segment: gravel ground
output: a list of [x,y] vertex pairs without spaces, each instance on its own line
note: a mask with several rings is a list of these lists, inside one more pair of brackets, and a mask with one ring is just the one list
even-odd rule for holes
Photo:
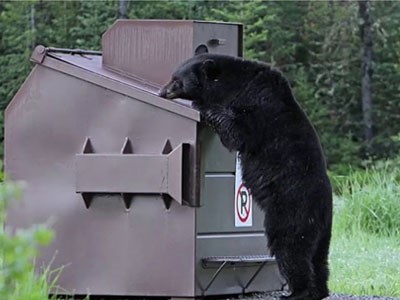
[[[395,298],[376,296],[356,296],[340,294],[333,294],[329,297],[323,299],[326,300],[400,300],[399,298]],[[272,292],[274,293],[257,294],[246,296],[240,299],[247,300],[274,300],[279,299],[280,292]]]
[[[209,297],[209,299],[218,300],[277,300],[282,293],[280,292],[273,292],[269,293],[249,294],[248,295],[236,297],[220,298],[216,296]],[[400,298],[396,298],[377,296],[357,296],[341,294],[331,294],[331,296],[323,299],[324,300],[400,300]],[[111,298],[95,297],[89,299],[98,300],[128,300],[127,298],[123,298],[115,297]],[[138,300],[155,300],[180,299],[178,298],[158,298],[155,297],[151,298],[132,298]],[[192,299],[190,298],[181,298],[184,299]],[[87,299],[85,298],[77,298],[80,299]],[[196,299],[201,299],[200,297]],[[203,299],[207,299],[207,297]]]

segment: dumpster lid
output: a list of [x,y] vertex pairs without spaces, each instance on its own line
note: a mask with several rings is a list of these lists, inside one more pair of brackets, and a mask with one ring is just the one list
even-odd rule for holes
[[211,52],[226,54],[236,55],[242,51],[241,39],[242,25],[235,23],[215,22],[188,20],[139,20],[125,19],[116,21],[102,36],[102,64],[107,69],[128,76],[138,76],[161,86],[170,79],[170,75],[180,63],[193,56],[197,47],[201,45],[207,45]]
[[138,100],[188,118],[198,122],[200,121],[200,113],[191,107],[191,102],[183,99],[173,101],[158,97],[157,93],[161,86],[147,81],[140,78],[128,77],[122,75],[105,69],[102,65],[102,53],[98,51],[92,51],[76,49],[49,48],[39,45],[34,50],[30,60],[35,63],[47,67],[95,84],[125,95],[129,96]]

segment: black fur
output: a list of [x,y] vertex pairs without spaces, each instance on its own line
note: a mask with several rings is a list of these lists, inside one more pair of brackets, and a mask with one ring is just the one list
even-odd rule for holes
[[160,92],[160,96],[171,99],[182,98],[193,100],[193,105],[199,109],[203,117],[217,132],[224,146],[233,151],[239,151],[242,164],[243,180],[252,193],[255,200],[265,213],[265,228],[269,246],[278,263],[279,269],[287,281],[291,291],[290,295],[283,299],[298,299],[317,300],[328,296],[328,255],[331,236],[332,214],[332,192],[319,139],[312,125],[294,97],[288,82],[280,72],[263,63],[221,55],[201,54],[190,59],[181,65],[173,75],[172,79]]

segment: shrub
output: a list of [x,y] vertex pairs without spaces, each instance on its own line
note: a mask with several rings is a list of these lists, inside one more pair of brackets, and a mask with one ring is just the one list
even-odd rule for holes
[[[43,274],[39,275],[35,274],[34,267],[34,259],[37,255],[40,248],[49,244],[53,238],[53,232],[44,225],[39,225],[28,229],[22,230],[16,230],[14,234],[7,226],[0,231],[0,299],[15,300],[41,300],[48,299],[49,290],[51,286],[47,282],[50,272],[48,268],[43,270]],[[6,210],[10,201],[19,197],[21,188],[14,184],[2,182],[0,185],[0,224],[4,224],[6,217]]]

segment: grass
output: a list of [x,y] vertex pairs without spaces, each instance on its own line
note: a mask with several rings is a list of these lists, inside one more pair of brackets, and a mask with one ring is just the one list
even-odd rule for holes
[[330,259],[331,275],[329,284],[332,292],[359,295],[370,295],[394,297],[400,297],[400,172],[396,168],[380,167],[362,171],[352,171],[346,176],[333,178],[338,196],[335,197],[334,224]]
[[387,236],[400,235],[400,171],[384,167],[381,169],[374,169],[351,171],[348,176],[342,176],[334,178],[338,192],[340,196],[336,197],[335,202],[336,222],[337,228],[342,234],[354,233],[362,231],[380,236]]
[[[15,286],[13,290],[8,294],[9,300],[45,300],[43,299],[55,300],[57,296],[48,297],[49,291],[53,289],[56,285],[56,280],[58,277],[58,271],[52,271],[51,272],[49,268],[45,268],[41,274],[37,274],[33,269],[25,276],[23,280],[17,281]],[[53,277],[53,281],[49,279]],[[53,273],[56,272],[56,274]]]
[[331,250],[330,261],[331,274],[329,283],[331,292],[358,295],[370,295],[394,297],[400,297],[400,237],[381,237],[372,235],[368,233],[359,232],[352,235],[344,235],[334,231]]

